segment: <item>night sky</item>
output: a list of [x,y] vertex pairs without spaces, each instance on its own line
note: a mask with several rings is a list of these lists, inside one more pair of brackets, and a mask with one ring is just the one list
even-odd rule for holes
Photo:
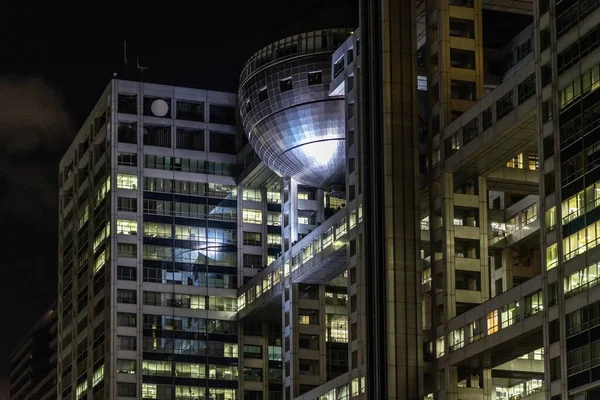
[[127,40],[130,70],[127,77],[136,80],[135,62],[138,56],[142,65],[149,68],[143,80],[209,89],[236,91],[239,73],[246,58],[261,47],[282,37],[308,30],[329,27],[357,27],[356,0],[286,0],[230,1],[219,0],[130,2],[78,2],[76,8],[56,5],[59,2],[41,2],[8,0],[0,12],[0,201],[0,209],[3,232],[0,289],[2,315],[0,329],[0,383],[9,374],[9,356],[14,347],[57,296],[57,176],[58,162],[87,115],[115,72],[123,78],[123,41]]

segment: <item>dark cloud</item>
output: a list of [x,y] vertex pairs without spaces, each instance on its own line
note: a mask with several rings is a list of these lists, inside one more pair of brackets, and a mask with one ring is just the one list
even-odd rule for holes
[[[57,214],[57,166],[60,156],[76,132],[72,118],[60,91],[41,77],[20,77],[12,75],[0,77],[0,186],[0,208],[4,211],[2,219],[3,225],[3,278],[0,282],[1,303],[13,305],[4,309],[5,317],[0,325],[3,336],[0,341],[0,354],[9,355],[13,350],[12,346],[31,328],[37,318],[56,296]],[[0,368],[0,376],[8,370],[8,359],[3,359]]]

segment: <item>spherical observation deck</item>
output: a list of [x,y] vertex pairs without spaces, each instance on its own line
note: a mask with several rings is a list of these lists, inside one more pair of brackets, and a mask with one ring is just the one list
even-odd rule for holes
[[348,29],[329,29],[300,34],[284,39],[265,47],[253,55],[247,62],[240,77],[239,100],[242,124],[252,147],[269,168],[281,176],[294,178],[301,184],[327,189],[334,185],[344,184],[345,162],[345,126],[344,97],[329,97],[329,88],[331,80],[332,54],[352,32]]

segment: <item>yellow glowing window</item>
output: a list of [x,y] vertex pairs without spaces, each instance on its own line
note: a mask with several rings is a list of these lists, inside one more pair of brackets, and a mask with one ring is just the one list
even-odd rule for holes
[[130,235],[136,235],[137,233],[137,221],[131,220],[118,219],[116,224],[117,226],[117,234]]
[[137,175],[118,174],[117,179],[117,188],[121,189],[125,189],[136,190],[137,188]]
[[257,224],[261,224],[262,222],[262,213],[260,210],[248,209],[243,209],[243,222],[246,223]]
[[499,330],[498,311],[496,310],[487,315],[488,336],[495,333]]
[[96,260],[95,259],[93,273],[94,275],[102,269],[106,262],[106,258],[107,258],[106,254],[106,250],[103,250]]

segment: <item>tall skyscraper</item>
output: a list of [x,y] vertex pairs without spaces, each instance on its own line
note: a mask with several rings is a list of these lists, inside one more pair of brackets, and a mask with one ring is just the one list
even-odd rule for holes
[[600,78],[598,3],[575,1],[516,2],[451,0],[412,2],[365,0],[360,2],[360,27],[299,33],[258,50],[242,68],[238,95],[118,80],[110,84],[61,163],[61,202],[58,391],[64,398],[223,399],[525,399],[600,399],[600,371],[598,250],[600,195],[598,113]]

